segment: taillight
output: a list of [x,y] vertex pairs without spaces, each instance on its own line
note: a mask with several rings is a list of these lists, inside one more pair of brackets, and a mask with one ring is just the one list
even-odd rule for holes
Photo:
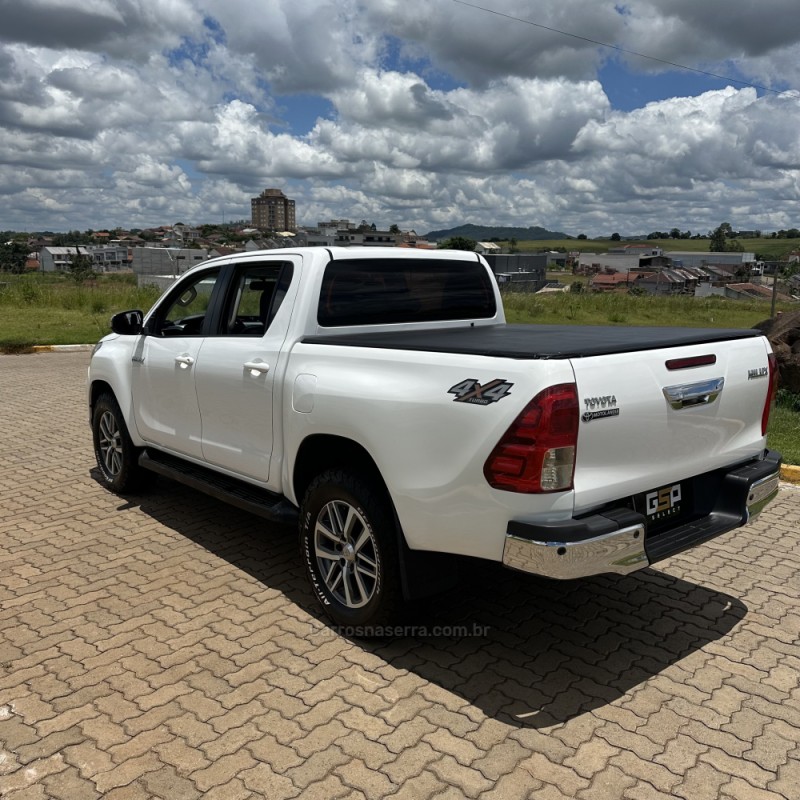
[[549,387],[538,394],[523,410],[495,447],[484,466],[484,475],[492,488],[521,493],[542,493],[572,490],[579,419],[579,408],[576,385],[572,382]]
[[766,435],[771,412],[774,406],[778,383],[778,377],[777,360],[774,353],[770,353],[768,356],[769,380],[769,384],[762,414],[762,420],[761,424],[762,436]]

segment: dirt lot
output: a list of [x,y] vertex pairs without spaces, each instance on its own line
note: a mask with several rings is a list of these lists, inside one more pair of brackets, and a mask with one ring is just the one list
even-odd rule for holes
[[107,493],[95,480],[83,390],[87,353],[0,356],[0,796],[7,798],[164,798],[434,798],[681,798],[798,799],[800,788],[800,488],[788,486],[758,522],[634,576],[561,583],[532,580],[489,566],[465,571],[460,587],[417,612],[413,625],[462,627],[364,644],[334,633],[321,621],[304,582],[292,530],[278,529],[175,484],[157,482],[149,494],[126,501]]

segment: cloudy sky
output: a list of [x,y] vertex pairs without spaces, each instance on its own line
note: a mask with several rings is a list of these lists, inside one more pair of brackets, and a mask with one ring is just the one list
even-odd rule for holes
[[[676,227],[704,233],[724,220],[741,229],[772,230],[800,225],[800,91],[800,18],[796,0],[534,0],[476,0],[482,9],[450,0],[0,0],[0,229],[58,230],[227,221],[249,217],[249,198],[267,187],[279,187],[296,200],[299,224],[340,217],[426,231],[467,222],[541,226],[575,235],[633,234]],[[622,51],[633,51],[727,77],[723,80],[675,69]],[[570,32],[573,38],[537,26]]]

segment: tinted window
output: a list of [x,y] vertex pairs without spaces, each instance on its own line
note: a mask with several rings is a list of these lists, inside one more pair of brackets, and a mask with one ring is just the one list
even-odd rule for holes
[[291,262],[272,262],[265,264],[251,263],[238,269],[232,282],[223,314],[223,334],[261,336],[268,328],[282,302],[291,279],[293,270]]
[[485,267],[477,261],[449,261],[393,258],[385,260],[352,260],[332,261],[327,265],[323,279],[318,310],[318,323],[326,327],[400,323],[463,319],[492,318],[496,312],[492,279]]

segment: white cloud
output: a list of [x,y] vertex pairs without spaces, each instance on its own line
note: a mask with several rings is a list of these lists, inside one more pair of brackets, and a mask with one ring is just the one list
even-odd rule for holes
[[[249,198],[266,186],[280,186],[297,200],[300,220],[312,223],[329,216],[412,225],[419,231],[487,218],[502,224],[541,225],[574,233],[644,232],[673,226],[705,230],[725,219],[746,228],[795,226],[800,193],[800,104],[796,95],[758,97],[754,89],[723,88],[697,96],[677,97],[627,112],[612,110],[596,71],[612,51],[508,18],[514,17],[718,72],[731,72],[771,85],[800,80],[800,19],[791,0],[776,0],[768,7],[723,4],[718,0],[646,0],[626,6],[583,0],[492,0],[493,14],[457,3],[422,0],[269,0],[257,5],[241,0],[37,0],[0,0],[0,228],[72,228],[156,224],[180,218],[192,222],[249,215]],[[325,112],[293,131],[290,123],[304,92]],[[629,57],[630,70],[661,71],[665,66]]]

